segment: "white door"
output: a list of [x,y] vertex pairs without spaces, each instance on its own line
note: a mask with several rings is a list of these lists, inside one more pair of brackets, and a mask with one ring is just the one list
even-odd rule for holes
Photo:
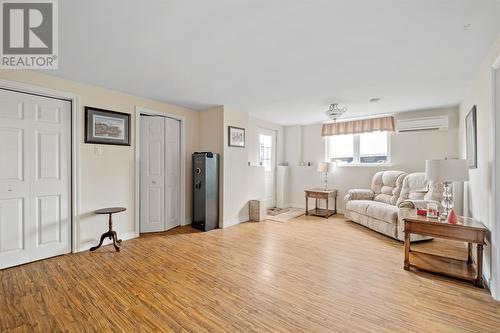
[[269,209],[276,206],[276,193],[275,189],[276,179],[275,175],[276,165],[276,131],[267,129],[261,129],[258,129],[259,137],[259,161],[261,165],[265,168],[265,195],[266,205]]
[[180,145],[180,121],[169,118],[165,118],[165,157],[166,171],[165,173],[166,195],[165,201],[166,209],[165,231],[171,229],[180,225]]
[[140,200],[140,232],[156,232],[168,230],[180,225],[180,122],[174,119],[158,116],[141,116],[141,143]]
[[140,184],[140,232],[156,232],[164,230],[165,220],[164,199],[165,201],[165,123],[163,117],[149,116],[141,116],[141,144],[140,157],[141,161]]
[[70,252],[71,248],[71,210],[70,206],[71,166],[71,102],[3,90],[0,91],[0,268],[7,267]]

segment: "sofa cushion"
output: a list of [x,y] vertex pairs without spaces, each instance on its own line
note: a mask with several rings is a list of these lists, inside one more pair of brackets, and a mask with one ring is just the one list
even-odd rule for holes
[[353,211],[359,214],[365,215],[388,223],[396,223],[399,209],[395,206],[385,203],[368,200],[354,200],[346,203],[346,209],[349,211]]
[[373,204],[373,200],[351,200],[353,201],[348,201],[346,204],[346,208],[347,210],[356,212],[363,215],[366,215],[366,212],[369,205]]
[[383,171],[377,172],[374,176],[372,180],[371,189],[375,194],[373,200],[375,201],[384,203],[392,205],[396,205],[399,198],[404,178],[405,178],[406,174],[405,172],[392,170],[393,171]]
[[425,173],[421,172],[409,174],[404,178],[400,196],[397,202],[397,207],[406,200],[428,200],[441,201],[442,199],[443,188],[441,183],[436,183],[432,181],[427,181],[425,178]]
[[399,210],[397,206],[392,205],[383,203],[378,203],[374,202],[373,204],[368,207],[366,211],[366,215],[385,222],[390,223],[397,223],[398,215]]

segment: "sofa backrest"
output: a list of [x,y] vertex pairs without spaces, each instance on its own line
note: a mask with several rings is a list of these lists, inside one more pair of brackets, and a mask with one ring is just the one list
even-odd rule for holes
[[424,172],[417,172],[409,174],[404,178],[403,183],[402,189],[397,203],[398,207],[400,203],[405,200],[432,200],[440,202],[443,198],[443,194],[444,188],[441,182],[426,181]]
[[376,173],[372,179],[371,188],[375,194],[373,200],[393,205],[396,205],[398,201],[403,183],[406,173],[402,171],[390,170],[392,171],[381,171]]

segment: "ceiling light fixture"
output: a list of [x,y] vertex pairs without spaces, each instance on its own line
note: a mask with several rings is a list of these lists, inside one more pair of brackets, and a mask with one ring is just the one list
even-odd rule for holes
[[347,110],[347,108],[346,107],[342,107],[338,104],[336,103],[329,105],[329,110],[326,111],[327,116],[334,121],[334,122],[344,114]]

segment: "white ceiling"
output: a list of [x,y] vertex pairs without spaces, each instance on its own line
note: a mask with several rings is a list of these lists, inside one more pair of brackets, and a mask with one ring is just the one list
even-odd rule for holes
[[[282,124],[303,124],[326,120],[325,111],[330,103],[338,102],[348,107],[348,116],[394,112],[458,104],[478,68],[500,31],[500,1],[486,0],[237,0],[143,0],[63,0],[59,3],[60,17],[60,69],[49,73],[69,79],[85,82],[200,110],[215,105],[227,105],[248,112],[256,117]],[[382,98],[379,103],[368,103],[370,97]],[[471,25],[467,31],[463,25]]]

